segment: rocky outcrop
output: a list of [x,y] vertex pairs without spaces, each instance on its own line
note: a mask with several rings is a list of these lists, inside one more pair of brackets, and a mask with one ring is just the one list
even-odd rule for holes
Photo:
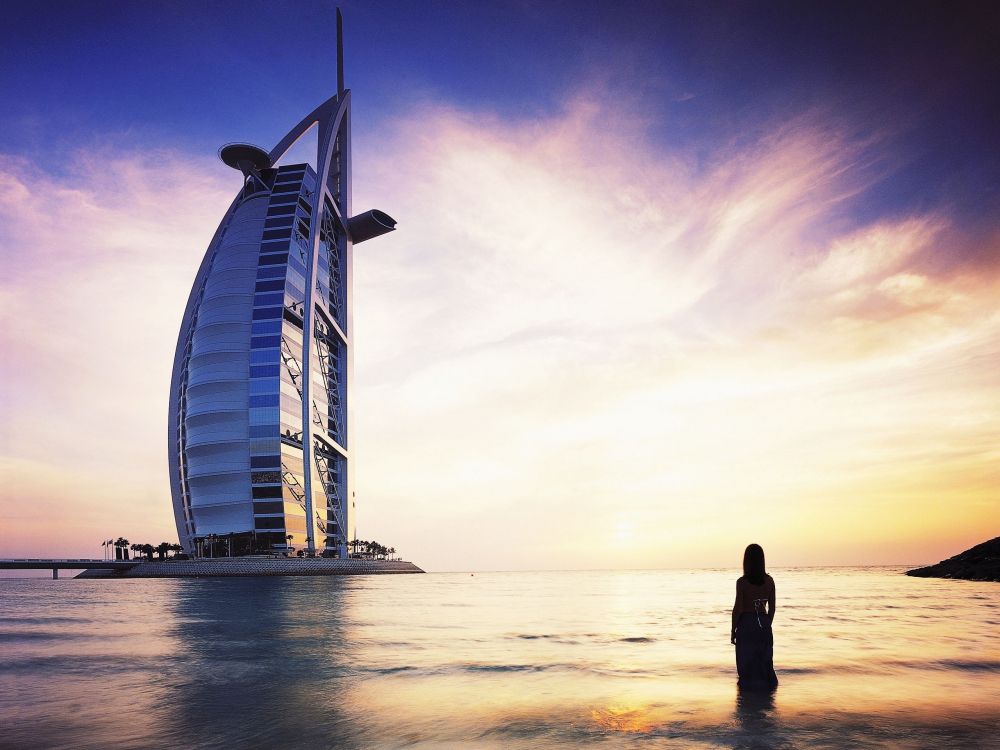
[[906,575],[921,577],[933,577],[1000,582],[1000,538],[999,536],[934,565],[907,571]]

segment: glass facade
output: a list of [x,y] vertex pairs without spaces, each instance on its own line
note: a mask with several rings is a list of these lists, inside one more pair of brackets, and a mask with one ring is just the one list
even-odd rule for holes
[[[214,540],[239,538],[239,553],[305,550],[315,554],[344,555],[348,530],[348,310],[348,245],[346,228],[328,193],[324,195],[316,234],[313,229],[317,176],[311,165],[299,164],[264,170],[247,179],[212,246],[192,294],[194,304],[186,330],[182,330],[175,369],[172,468],[176,478],[175,509],[183,546],[195,555],[235,554],[232,544],[220,545]],[[307,349],[305,307],[310,296],[313,306],[312,343]],[[309,416],[312,451],[303,451],[305,415]],[[309,378],[309,409],[303,408],[305,378]],[[310,275],[315,281],[312,296],[305,293]]]
[[[351,295],[353,245],[394,230],[395,220],[376,209],[352,217],[350,181],[350,93],[338,78],[338,92],[299,121],[269,153],[251,144],[229,144],[220,149],[220,159],[243,174],[244,184],[214,235],[195,279],[181,323],[171,382],[168,439],[172,499],[180,542],[187,552],[196,556],[294,550],[307,553],[346,556],[353,526],[350,386],[353,373]],[[316,167],[306,164],[274,166],[313,127],[317,132]]]

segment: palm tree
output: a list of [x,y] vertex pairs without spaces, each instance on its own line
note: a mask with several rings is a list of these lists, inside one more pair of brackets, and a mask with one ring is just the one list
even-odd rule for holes
[[156,551],[152,545],[147,543],[142,545],[142,551],[146,556],[148,561],[152,561],[154,552]]
[[154,549],[157,553],[160,560],[166,559],[166,554],[169,550],[171,546],[168,542],[162,542]]
[[174,552],[174,556],[183,551],[183,547],[177,543],[169,545],[170,551]]
[[134,555],[137,560],[141,555],[142,549],[141,551],[142,545],[137,543],[135,544],[131,544],[129,548],[131,549]]
[[120,555],[116,554],[116,558],[128,560],[128,556],[127,549],[130,541],[122,537],[120,537],[114,541],[115,550],[121,550]]

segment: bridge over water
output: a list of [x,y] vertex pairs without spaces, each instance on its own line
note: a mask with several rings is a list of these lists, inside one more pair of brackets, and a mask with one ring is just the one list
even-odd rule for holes
[[97,569],[117,571],[127,571],[140,564],[142,560],[131,560],[127,561],[95,559],[52,559],[27,558],[23,559],[0,559],[0,570],[26,570],[51,569],[53,579],[58,579],[59,570],[74,570]]

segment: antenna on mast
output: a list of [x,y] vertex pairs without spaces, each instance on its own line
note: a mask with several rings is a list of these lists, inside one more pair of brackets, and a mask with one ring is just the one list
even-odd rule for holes
[[339,6],[336,10],[337,55],[337,68],[338,90],[338,96],[342,96],[345,90],[344,77],[344,59],[343,36],[343,18]]

